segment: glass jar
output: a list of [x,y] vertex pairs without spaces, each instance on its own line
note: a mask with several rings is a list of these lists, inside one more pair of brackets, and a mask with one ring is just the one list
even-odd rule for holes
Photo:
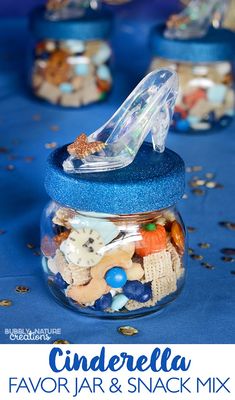
[[47,20],[44,15],[46,11],[42,8],[38,8],[32,13],[30,21],[31,29],[34,40],[32,59],[30,73],[30,85],[33,91],[34,95],[50,103],[59,105],[65,107],[78,107],[102,100],[106,98],[111,89],[112,83],[112,77],[110,68],[111,48],[107,40],[109,36],[111,25],[111,21],[109,13],[100,11],[87,10],[85,15],[79,19],[56,21]]
[[196,133],[212,131],[227,127],[233,120],[235,112],[234,109],[235,102],[233,73],[232,69],[233,53],[233,45],[235,38],[234,33],[223,29],[218,30],[211,29],[206,37],[200,39],[188,40],[172,40],[166,39],[163,35],[163,26],[155,28],[152,43],[152,47],[154,55],[151,63],[150,70],[158,68],[169,67],[177,71],[179,78],[179,91],[172,123],[172,129],[178,132],[187,133]]
[[78,175],[65,173],[61,167],[66,155],[66,146],[54,151],[49,160],[45,186],[48,193],[52,199],[43,212],[41,227],[41,248],[43,256],[43,269],[50,291],[63,304],[79,312],[92,316],[111,318],[135,317],[158,311],[177,297],[182,289],[185,279],[186,257],[187,251],[184,225],[175,205],[176,201],[183,196],[184,188],[184,163],[177,154],[167,149],[161,154],[154,152],[150,144],[146,143],[142,147],[133,163],[126,168],[110,172]]

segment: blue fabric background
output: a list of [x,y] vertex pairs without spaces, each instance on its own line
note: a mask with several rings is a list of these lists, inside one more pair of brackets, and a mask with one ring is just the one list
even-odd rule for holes
[[[221,260],[220,249],[224,247],[234,247],[234,233],[219,226],[217,222],[225,220],[235,221],[234,202],[235,184],[234,180],[235,164],[235,148],[234,125],[225,131],[209,135],[192,136],[169,134],[167,145],[183,157],[187,165],[202,165],[203,171],[193,175],[201,176],[206,172],[216,172],[216,180],[224,185],[224,189],[208,190],[205,196],[193,196],[188,186],[186,188],[189,198],[180,202],[180,209],[187,225],[194,226],[197,230],[189,235],[190,247],[194,248],[196,252],[205,256],[205,260],[214,265],[215,270],[208,270],[202,267],[199,261],[189,259],[187,284],[180,298],[159,314],[131,321],[111,321],[95,320],[80,316],[58,305],[51,297],[43,281],[40,259],[26,244],[33,243],[39,247],[39,221],[41,212],[48,199],[43,186],[46,159],[50,151],[44,147],[46,143],[57,142],[58,146],[70,141],[83,130],[89,134],[107,119],[127,95],[148,66],[150,55],[147,45],[149,32],[155,18],[143,18],[141,22],[136,19],[118,17],[113,37],[116,64],[115,83],[114,91],[107,103],[87,107],[77,111],[54,108],[38,102],[29,96],[24,84],[28,36],[25,19],[1,19],[0,27],[0,146],[5,146],[17,157],[13,160],[8,160],[8,154],[0,154],[0,229],[6,230],[5,234],[0,235],[0,299],[11,299],[13,303],[12,307],[0,308],[0,343],[9,343],[9,338],[4,332],[4,328],[62,328],[61,339],[67,339],[72,343],[235,343],[235,276],[230,273],[235,267]],[[126,337],[117,333],[117,327],[127,324],[132,325],[139,329],[139,334],[134,337]],[[25,285],[31,288],[30,293],[22,295],[15,292],[15,285]],[[211,243],[211,249],[199,249],[198,243],[205,241]],[[8,164],[14,164],[15,170],[11,171],[5,170]],[[36,158],[28,164],[23,158],[28,156]],[[58,125],[59,131],[53,131],[53,125]],[[187,183],[193,174],[188,173],[186,179]],[[35,115],[40,116],[40,120],[35,120]],[[53,336],[50,342],[59,338]]]

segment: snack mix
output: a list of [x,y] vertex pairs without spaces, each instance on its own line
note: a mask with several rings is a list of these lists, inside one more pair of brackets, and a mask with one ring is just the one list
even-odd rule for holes
[[104,100],[111,89],[112,83],[112,79],[110,69],[108,63],[111,56],[111,49],[107,42],[102,40],[91,40],[87,41],[77,40],[60,40],[58,41],[49,39],[38,42],[35,48],[34,62],[32,76],[32,85],[34,93],[36,96],[51,103],[60,105],[66,107],[77,107],[102,100]]
[[143,214],[127,216],[110,216],[106,214],[86,213],[81,213],[70,208],[59,206],[56,202],[51,202],[45,211],[43,219],[41,248],[43,255],[43,266],[51,290],[63,303],[84,313],[117,316],[134,315],[137,309],[140,314],[155,311],[174,299],[183,286],[185,271],[184,263],[185,243],[185,232],[179,216],[174,208]]
[[150,70],[154,70],[158,68],[170,67],[178,73],[179,79],[179,92],[176,103],[175,111],[172,123],[172,127],[175,131],[182,132],[197,132],[209,131],[215,129],[219,129],[227,127],[232,121],[234,117],[234,106],[235,100],[233,86],[232,64],[229,62],[219,62],[208,64],[179,63],[160,58],[154,58],[151,65]]

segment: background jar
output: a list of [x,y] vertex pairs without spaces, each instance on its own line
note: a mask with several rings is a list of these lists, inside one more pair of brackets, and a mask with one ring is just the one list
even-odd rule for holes
[[217,30],[211,29],[206,37],[200,39],[182,40],[171,40],[167,39],[163,36],[164,26],[159,26],[154,29],[152,39],[152,46],[153,58],[151,63],[150,70],[167,66],[177,71],[179,78],[179,92],[176,104],[172,125],[172,129],[178,132],[190,133],[205,132],[225,128],[232,122],[235,113],[234,108],[235,101],[234,90],[233,66],[232,63],[234,59],[234,43],[235,37],[234,33],[224,29]]
[[110,14],[106,11],[100,11],[87,10],[85,15],[78,19],[56,21],[52,21],[45,18],[45,9],[42,7],[34,10],[30,17],[30,28],[34,39],[33,50],[31,55],[30,84],[34,94],[41,99],[65,107],[78,107],[102,100],[106,98],[111,89],[112,83],[112,79],[110,67],[111,49],[108,42],[111,26],[111,19]]
[[61,165],[67,154],[65,146],[57,150],[50,156],[45,185],[47,192],[52,199],[43,212],[41,227],[41,248],[43,256],[42,262],[45,278],[53,295],[63,304],[79,312],[92,316],[108,318],[118,318],[135,317],[158,311],[177,297],[182,289],[185,280],[186,258],[187,251],[184,225],[175,205],[184,193],[184,163],[177,154],[167,149],[162,155],[153,151],[151,145],[146,143],[142,147],[133,163],[126,168],[110,172],[78,175],[64,173]]

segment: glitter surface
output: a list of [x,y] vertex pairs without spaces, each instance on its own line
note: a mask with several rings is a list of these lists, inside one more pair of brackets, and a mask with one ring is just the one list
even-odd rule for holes
[[164,208],[174,205],[184,194],[184,186],[185,170],[184,163],[180,156],[168,149],[163,153],[154,152],[150,144],[145,143],[141,148],[137,156],[132,164],[125,168],[113,171],[103,173],[77,174],[67,174],[63,171],[62,164],[67,155],[66,146],[60,148],[51,154],[48,163],[45,185],[47,192],[52,199],[63,205],[83,211],[90,211],[117,214],[131,214],[142,212],[152,211]]

